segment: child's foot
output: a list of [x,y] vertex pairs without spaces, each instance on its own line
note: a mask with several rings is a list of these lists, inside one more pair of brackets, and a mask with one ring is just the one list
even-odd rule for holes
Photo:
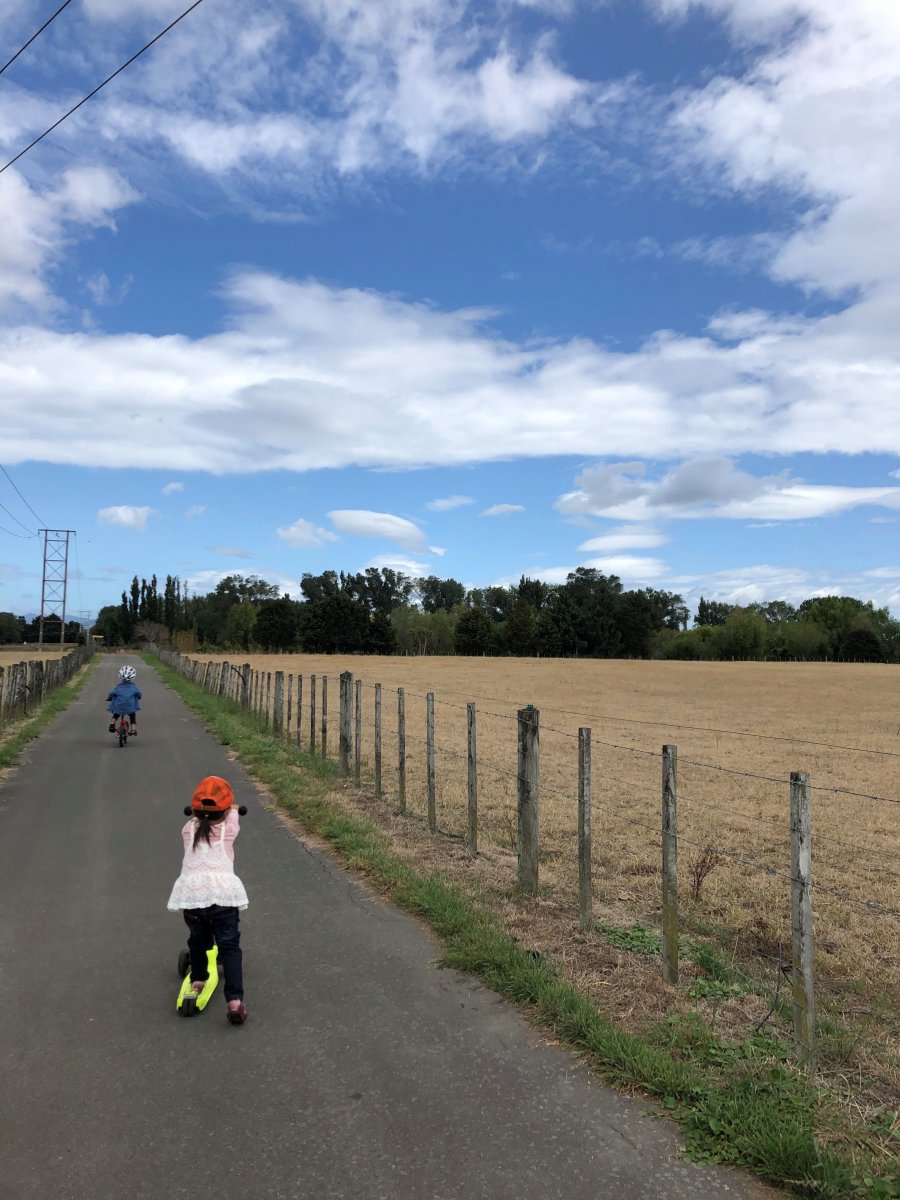
[[137,736],[137,729],[135,725],[130,725],[130,736]]
[[191,991],[196,994],[200,994],[207,984],[208,980],[192,980],[191,985]]
[[115,731],[115,722],[111,721],[108,727],[108,729],[110,733],[114,733]]
[[247,1011],[246,1006],[242,1000],[230,1000],[227,1005],[227,1018],[229,1023],[237,1025],[245,1022],[247,1018]]

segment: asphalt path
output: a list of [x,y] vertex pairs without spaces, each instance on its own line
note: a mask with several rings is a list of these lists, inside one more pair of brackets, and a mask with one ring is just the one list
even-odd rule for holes
[[[437,966],[438,948],[428,933],[292,832],[175,693],[146,666],[138,674],[144,697],[137,740],[121,750],[108,732],[104,699],[122,659],[104,658],[79,698],[34,741],[0,792],[0,1200],[109,1200],[346,1198],[356,1200],[714,1200],[768,1195],[745,1175],[680,1162],[677,1130],[646,1105],[606,1089],[569,1053],[547,1045],[516,1011],[468,977]],[[210,773],[226,776],[249,809],[236,844],[236,865],[251,898],[242,920],[247,1024],[228,1026],[221,986],[202,1015],[184,1020],[175,1011],[177,954],[186,940],[183,921],[164,906],[180,867],[183,810],[197,781]]]

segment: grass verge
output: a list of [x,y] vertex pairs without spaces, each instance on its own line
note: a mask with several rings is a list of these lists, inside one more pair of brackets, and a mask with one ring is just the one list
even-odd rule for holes
[[10,767],[16,763],[24,747],[40,733],[81,691],[99,660],[96,654],[69,682],[49,693],[31,715],[16,722],[6,730],[0,732],[0,769]]
[[644,1035],[626,1032],[606,1019],[592,1001],[574,987],[551,960],[523,949],[485,903],[442,878],[438,871],[416,872],[395,853],[376,823],[344,810],[336,801],[338,782],[334,766],[266,733],[257,720],[148,657],[147,661],[202,719],[305,831],[327,840],[351,868],[360,870],[391,900],[423,919],[444,942],[443,963],[478,977],[496,992],[525,1007],[534,1022],[580,1053],[604,1078],[654,1097],[683,1125],[689,1158],[750,1167],[765,1179],[799,1195],[827,1200],[893,1200],[900,1195],[897,1181],[887,1176],[863,1174],[819,1137],[818,1120],[822,1097],[813,1084],[791,1066],[789,1050],[762,1036],[741,1046],[723,1045],[700,1019],[672,1017]]

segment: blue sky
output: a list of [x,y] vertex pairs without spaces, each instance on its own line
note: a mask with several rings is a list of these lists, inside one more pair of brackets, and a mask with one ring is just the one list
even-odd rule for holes
[[[133,575],[176,573],[202,591],[228,573],[260,574],[296,595],[302,572],[386,565],[481,585],[535,575],[556,581],[580,564],[620,575],[624,582],[739,602],[843,592],[900,610],[900,209],[900,8],[882,0],[562,0],[254,0],[206,0],[151,51],[0,178],[0,461],[44,524],[75,529],[69,608],[90,611],[116,600]],[[184,0],[76,0],[0,78],[0,148],[5,162],[184,8]],[[34,611],[40,603],[41,549],[34,515],[0,474],[0,610]],[[57,5],[0,0],[0,46],[14,52]]]

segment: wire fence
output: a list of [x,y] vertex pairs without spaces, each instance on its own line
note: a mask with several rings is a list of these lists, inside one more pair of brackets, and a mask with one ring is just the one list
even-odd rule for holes
[[[560,897],[583,930],[629,925],[654,932],[666,983],[701,989],[689,946],[705,930],[730,947],[727,980],[720,988],[768,998],[762,1026],[775,1022],[810,1069],[816,1062],[816,988],[841,976],[896,987],[900,950],[896,797],[834,782],[817,786],[810,772],[794,770],[781,774],[682,755],[673,743],[653,748],[609,735],[595,735],[588,726],[565,728],[565,716],[586,717],[576,710],[553,709],[555,724],[536,709],[493,696],[459,702],[428,692],[335,675],[297,675],[161,652],[160,656],[187,677],[256,715],[265,728],[309,752],[337,758],[343,775],[411,821],[421,820],[433,834],[464,842],[472,856],[485,855],[514,871],[521,896]],[[825,743],[752,734],[770,742],[793,742],[818,755]],[[678,728],[723,735],[734,731],[681,723]],[[865,747],[835,747],[842,753],[866,753]]]

